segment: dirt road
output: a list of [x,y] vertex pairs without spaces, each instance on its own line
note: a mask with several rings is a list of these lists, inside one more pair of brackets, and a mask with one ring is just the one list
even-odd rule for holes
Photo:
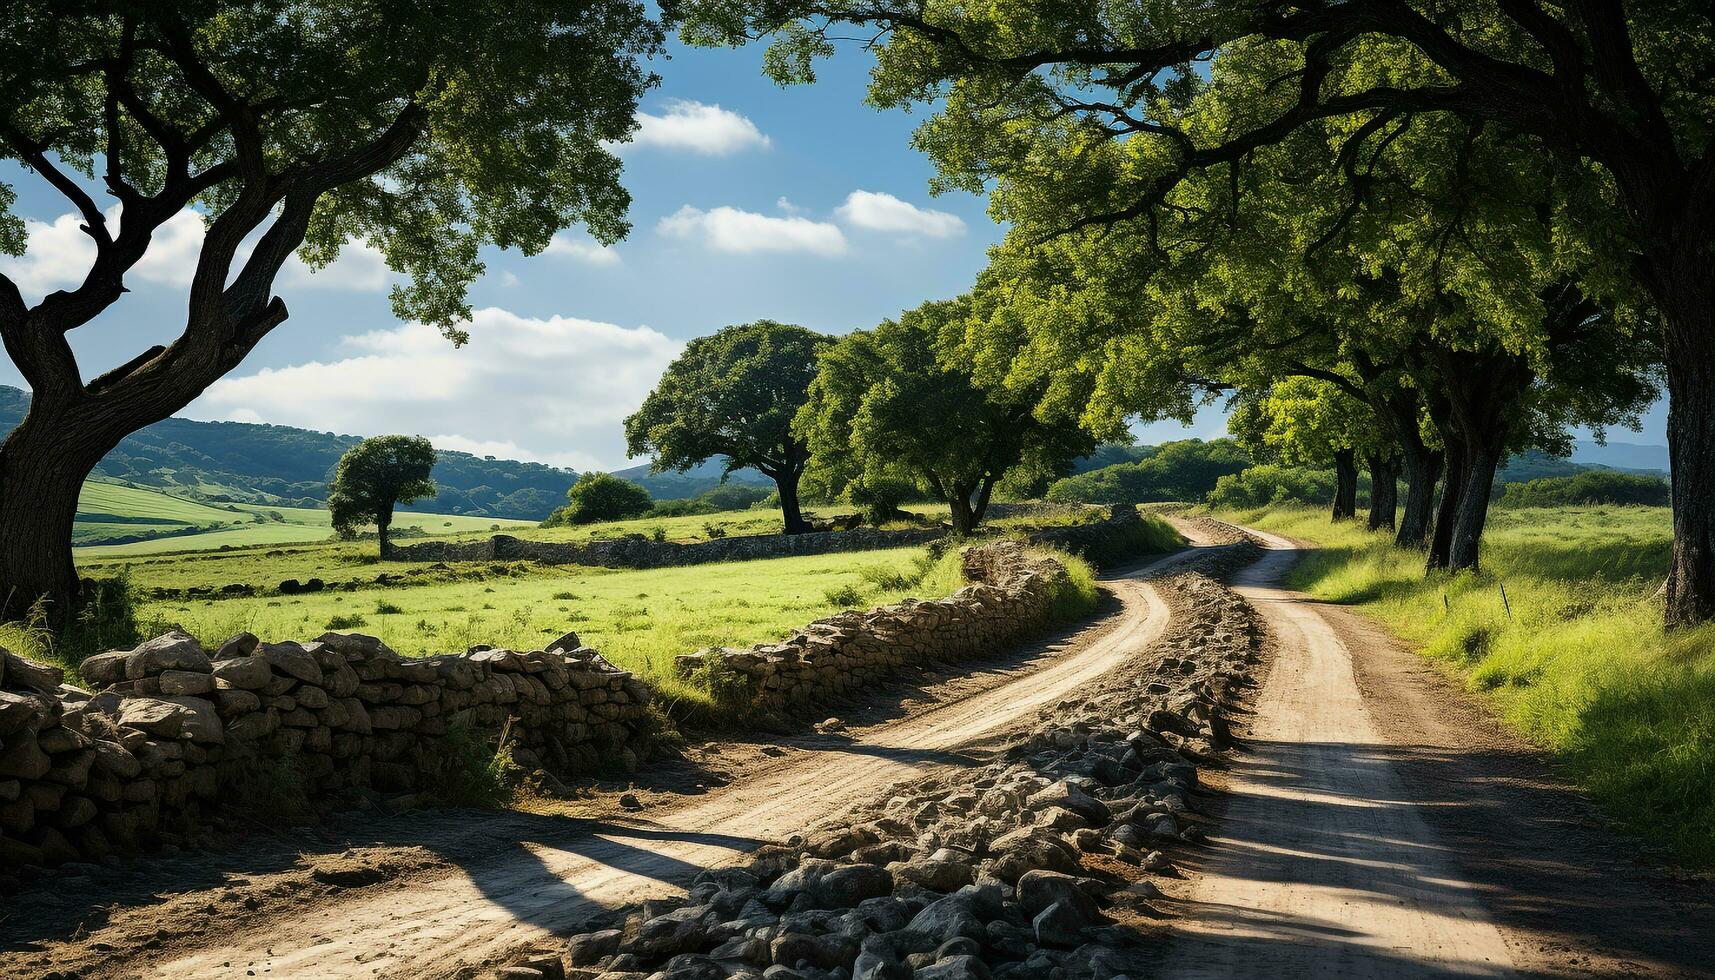
[[[849,739],[786,739],[784,755],[742,779],[638,820],[585,821],[517,815],[483,816],[481,827],[449,830],[436,815],[425,815],[418,836],[439,855],[457,855],[422,874],[329,895],[301,895],[268,914],[240,915],[207,931],[178,929],[184,918],[226,908],[218,888],[174,897],[165,906],[116,913],[105,927],[64,945],[48,961],[98,975],[161,977],[287,976],[292,977],[451,976],[556,933],[565,934],[596,910],[679,892],[696,873],[846,810],[923,767],[969,764],[957,751],[1028,717],[1146,649],[1166,626],[1167,609],[1146,580],[1187,559],[1181,553],[1106,582],[1119,604],[1099,625],[1036,657],[990,665],[978,691],[870,729],[854,729]],[[165,940],[136,945],[158,925]],[[10,961],[40,968],[43,959]]]
[[1552,976],[1715,976],[1709,891],[1626,860],[1637,844],[1601,828],[1584,800],[1555,779],[1536,752],[1499,728],[1469,697],[1421,658],[1355,617],[1278,587],[1298,553],[1290,541],[1261,533],[1270,551],[1235,577],[1234,586],[1265,618],[1278,644],[1270,674],[1242,736],[1246,744],[1223,779],[1222,810],[1209,850],[1189,863],[1161,976],[1310,978]]

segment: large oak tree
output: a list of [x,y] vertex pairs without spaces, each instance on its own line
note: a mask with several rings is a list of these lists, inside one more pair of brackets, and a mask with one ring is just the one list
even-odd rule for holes
[[799,483],[810,456],[803,438],[793,431],[793,422],[816,375],[818,354],[833,340],[801,327],[765,320],[729,327],[690,342],[683,353],[674,360],[638,411],[624,421],[630,454],[651,455],[653,470],[686,470],[718,455],[724,458],[725,474],[748,465],[773,479],[778,487],[786,534],[798,534],[811,529],[800,512]]
[[[96,462],[128,433],[177,412],[238,363],[289,314],[273,288],[277,273],[296,250],[313,266],[329,263],[348,240],[365,240],[409,280],[392,294],[396,313],[439,326],[455,342],[464,340],[465,288],[483,271],[477,248],[484,243],[539,252],[556,230],[581,222],[603,242],[623,236],[628,199],[607,142],[628,138],[638,97],[654,80],[639,61],[661,50],[661,29],[635,0],[485,2],[197,0],[169,3],[26,0],[0,5],[0,152],[65,198],[95,250],[79,284],[31,303],[10,280],[0,277],[0,339],[33,392],[29,414],[0,447],[0,592],[10,613],[43,596],[64,616],[79,588],[68,546],[79,486]],[[73,351],[70,334],[111,309],[122,317],[127,274],[148,253],[154,232],[189,207],[207,220],[178,338],[88,378]],[[0,250],[19,255],[26,245],[10,187],[0,191]]]
[[[974,5],[940,0],[693,0],[687,6],[691,38],[720,43],[773,33],[780,41],[766,64],[781,79],[806,79],[846,23],[870,27],[880,59],[870,98],[883,107],[945,101],[916,139],[936,160],[947,185],[977,187],[994,178],[1023,192],[1018,200],[1069,228],[1160,216],[1171,190],[1190,175],[1215,169],[1237,174],[1252,153],[1323,119],[1349,123],[1340,159],[1360,161],[1411,120],[1448,116],[1492,126],[1544,159],[1597,177],[1601,189],[1577,216],[1609,275],[1628,279],[1657,309],[1666,363],[1675,537],[1665,605],[1670,625],[1715,618],[1715,275],[1715,15],[1705,0],[1436,0],[1245,0]],[[1187,125],[1185,111],[1205,84],[1205,65],[1258,46],[1279,51],[1288,61],[1257,90],[1258,97],[1220,117]],[[1080,163],[1082,151],[1103,142],[1129,145],[1131,181],[1116,186]],[[1369,188],[1352,166],[1344,196],[1361,204]]]

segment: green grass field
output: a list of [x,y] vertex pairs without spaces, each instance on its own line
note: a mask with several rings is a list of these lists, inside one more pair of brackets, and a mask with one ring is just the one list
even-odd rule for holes
[[1463,676],[1508,722],[1549,750],[1621,823],[1666,845],[1681,862],[1715,867],[1715,625],[1667,633],[1657,592],[1665,576],[1672,534],[1670,512],[1666,508],[1604,507],[1494,509],[1484,542],[1482,573],[1424,577],[1421,554],[1394,549],[1385,535],[1366,533],[1356,521],[1332,526],[1320,509],[1298,508],[1217,515],[1314,543],[1320,547],[1293,571],[1290,584],[1322,599],[1355,606]]
[[[244,504],[209,504],[177,497],[146,488],[91,481],[81,489],[73,540],[79,560],[327,541],[333,532],[327,510]],[[497,528],[534,528],[534,523],[485,517],[398,512],[394,526],[395,531],[447,534],[466,532],[492,533]]]

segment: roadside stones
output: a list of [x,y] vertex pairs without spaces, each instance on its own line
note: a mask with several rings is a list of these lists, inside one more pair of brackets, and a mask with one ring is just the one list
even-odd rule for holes
[[[1194,753],[1207,752],[1209,731],[1227,704],[1226,678],[1243,674],[1259,655],[1247,605],[1208,579],[1189,575],[1169,582],[1179,601],[1195,601],[1196,613],[1166,642],[1180,650],[1158,693],[1128,677],[1091,696],[1069,699],[1045,712],[1039,726],[987,761],[891,788],[830,827],[758,851],[743,870],[704,873],[691,887],[689,899],[672,914],[696,919],[707,930],[698,944],[666,958],[626,954],[600,932],[570,940],[566,959],[587,978],[690,976],[714,963],[731,977],[763,976],[772,980],[1104,980],[1151,975],[1132,917],[1159,914],[1149,903],[1163,894],[1145,875],[1172,867],[1162,848],[1196,837]],[[1157,710],[1181,721],[1152,733],[1143,727]]]

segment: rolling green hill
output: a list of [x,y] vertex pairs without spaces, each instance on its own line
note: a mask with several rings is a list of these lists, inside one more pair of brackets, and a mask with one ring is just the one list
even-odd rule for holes
[[[94,479],[156,489],[178,498],[220,505],[236,503],[316,508],[325,503],[327,487],[337,460],[361,438],[282,426],[232,422],[206,422],[173,418],[144,428],[128,437],[95,468]],[[438,496],[401,509],[414,512],[540,520],[565,501],[565,492],[577,478],[574,472],[537,463],[495,459],[442,449],[433,476],[442,491]],[[20,423],[29,405],[28,392],[0,385],[0,433]]]
[[[100,557],[215,549],[250,545],[303,543],[327,540],[332,534],[330,517],[325,508],[299,508],[237,503],[215,504],[172,496],[153,489],[92,481],[81,490],[72,541],[79,557]],[[530,523],[494,517],[413,512],[397,514],[394,532],[434,534],[487,530]]]

